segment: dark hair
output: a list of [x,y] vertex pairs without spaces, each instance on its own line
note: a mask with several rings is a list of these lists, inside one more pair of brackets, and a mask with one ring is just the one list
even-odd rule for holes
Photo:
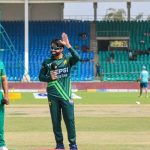
[[64,48],[64,46],[60,41],[60,39],[53,39],[51,42],[51,47],[53,45],[60,48]]

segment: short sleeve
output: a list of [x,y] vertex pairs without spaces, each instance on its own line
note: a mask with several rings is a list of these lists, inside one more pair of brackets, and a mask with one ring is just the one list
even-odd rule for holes
[[3,62],[0,62],[0,75],[1,77],[6,76],[6,73],[5,68]]

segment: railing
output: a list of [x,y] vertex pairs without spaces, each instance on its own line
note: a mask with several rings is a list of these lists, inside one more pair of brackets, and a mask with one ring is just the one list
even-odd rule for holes
[[[90,21],[94,21],[94,15],[64,15],[64,19],[69,20],[77,20]],[[137,21],[146,20],[144,21],[148,20],[148,17],[150,16],[146,15],[143,15],[140,19],[136,19],[136,15],[132,15],[130,19],[132,21]],[[97,21],[114,21],[114,19],[113,18],[105,19],[105,15],[97,15]],[[123,21],[127,21],[128,19],[126,15],[124,20],[122,20]],[[120,18],[117,19],[116,17],[116,19],[121,21],[121,20]]]

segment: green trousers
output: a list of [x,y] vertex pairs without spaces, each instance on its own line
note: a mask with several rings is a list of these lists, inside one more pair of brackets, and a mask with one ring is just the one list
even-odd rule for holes
[[0,146],[4,146],[5,145],[4,136],[4,114],[5,110],[4,109],[4,105],[1,104],[2,97],[2,93],[0,91]]
[[68,138],[69,143],[72,145],[72,144],[76,144],[76,136],[75,129],[74,112],[74,106],[73,102],[66,100],[58,98],[55,98],[48,96],[50,110],[52,122],[54,135],[55,135],[56,144],[63,144],[63,136],[62,132],[61,123],[62,115],[66,126]]

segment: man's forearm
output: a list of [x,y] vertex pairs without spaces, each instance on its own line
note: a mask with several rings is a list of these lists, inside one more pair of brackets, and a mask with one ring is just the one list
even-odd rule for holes
[[2,86],[4,93],[4,97],[8,99],[8,82],[7,77],[3,77],[2,80]]
[[74,59],[78,61],[80,60],[80,56],[76,51],[74,48],[71,47],[68,49]]

